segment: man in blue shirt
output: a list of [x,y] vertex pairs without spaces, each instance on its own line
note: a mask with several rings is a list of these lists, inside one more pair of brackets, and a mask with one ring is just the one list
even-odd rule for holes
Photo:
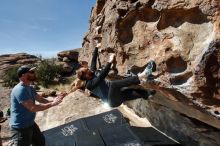
[[[22,66],[17,70],[17,74],[18,76],[20,81],[13,89],[11,93],[11,113],[10,124],[12,136],[12,140],[13,146],[30,146],[32,143],[32,146],[45,146],[45,139],[38,126],[35,122],[34,119],[35,121],[36,112],[45,110],[49,108],[57,105],[62,102],[62,100],[66,94],[62,94],[58,96],[51,101],[48,100],[37,94],[35,90],[30,84],[36,80],[36,76],[34,70],[36,68],[31,68],[27,66]],[[35,103],[36,99],[40,103],[38,104]]]

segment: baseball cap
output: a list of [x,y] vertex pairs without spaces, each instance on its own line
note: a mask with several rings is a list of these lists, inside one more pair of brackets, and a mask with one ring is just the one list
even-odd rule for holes
[[30,71],[32,71],[36,69],[36,67],[30,67],[26,65],[22,65],[24,66],[19,67],[17,71],[17,74],[19,78],[23,75],[21,74],[24,74]]

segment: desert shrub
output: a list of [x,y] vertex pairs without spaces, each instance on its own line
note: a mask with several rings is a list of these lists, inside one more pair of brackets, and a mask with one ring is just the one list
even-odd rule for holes
[[3,81],[4,81],[3,85],[7,87],[12,87],[16,85],[19,81],[19,79],[17,75],[17,70],[19,67],[20,66],[16,66],[16,67],[8,69],[5,73],[5,75],[3,77]]
[[45,87],[46,87],[50,84],[53,83],[53,82],[55,79],[60,77],[62,71],[62,67],[58,65],[54,64],[54,61],[44,60],[39,64],[39,66],[37,68],[36,72],[38,79],[39,84]]
[[[46,87],[50,84],[54,82],[55,79],[59,79],[61,75],[62,71],[62,67],[54,63],[54,60],[42,60],[42,62],[37,66],[36,73],[38,79],[38,83],[44,87]],[[4,76],[3,77],[3,85],[7,87],[12,87],[16,85],[19,81],[19,79],[17,75],[17,70],[19,67],[20,66],[16,66],[16,67],[9,69],[6,71]]]

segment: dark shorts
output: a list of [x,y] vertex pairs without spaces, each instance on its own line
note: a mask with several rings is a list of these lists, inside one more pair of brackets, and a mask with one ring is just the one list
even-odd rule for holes
[[30,146],[32,143],[32,146],[45,146],[45,140],[44,136],[41,132],[37,124],[36,123],[30,127],[26,128],[19,129],[15,128],[11,128],[12,141],[10,146]]

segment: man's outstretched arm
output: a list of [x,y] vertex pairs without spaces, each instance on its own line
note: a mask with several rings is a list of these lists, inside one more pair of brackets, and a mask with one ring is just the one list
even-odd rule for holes
[[[29,110],[29,111],[34,112],[42,111],[54,106],[55,106],[61,103],[65,95],[60,95],[58,96],[51,101],[45,100],[47,99],[43,100],[45,103],[42,103],[42,100],[40,104],[36,104],[30,99],[23,101],[21,104]],[[39,100],[38,98],[37,100]]]

